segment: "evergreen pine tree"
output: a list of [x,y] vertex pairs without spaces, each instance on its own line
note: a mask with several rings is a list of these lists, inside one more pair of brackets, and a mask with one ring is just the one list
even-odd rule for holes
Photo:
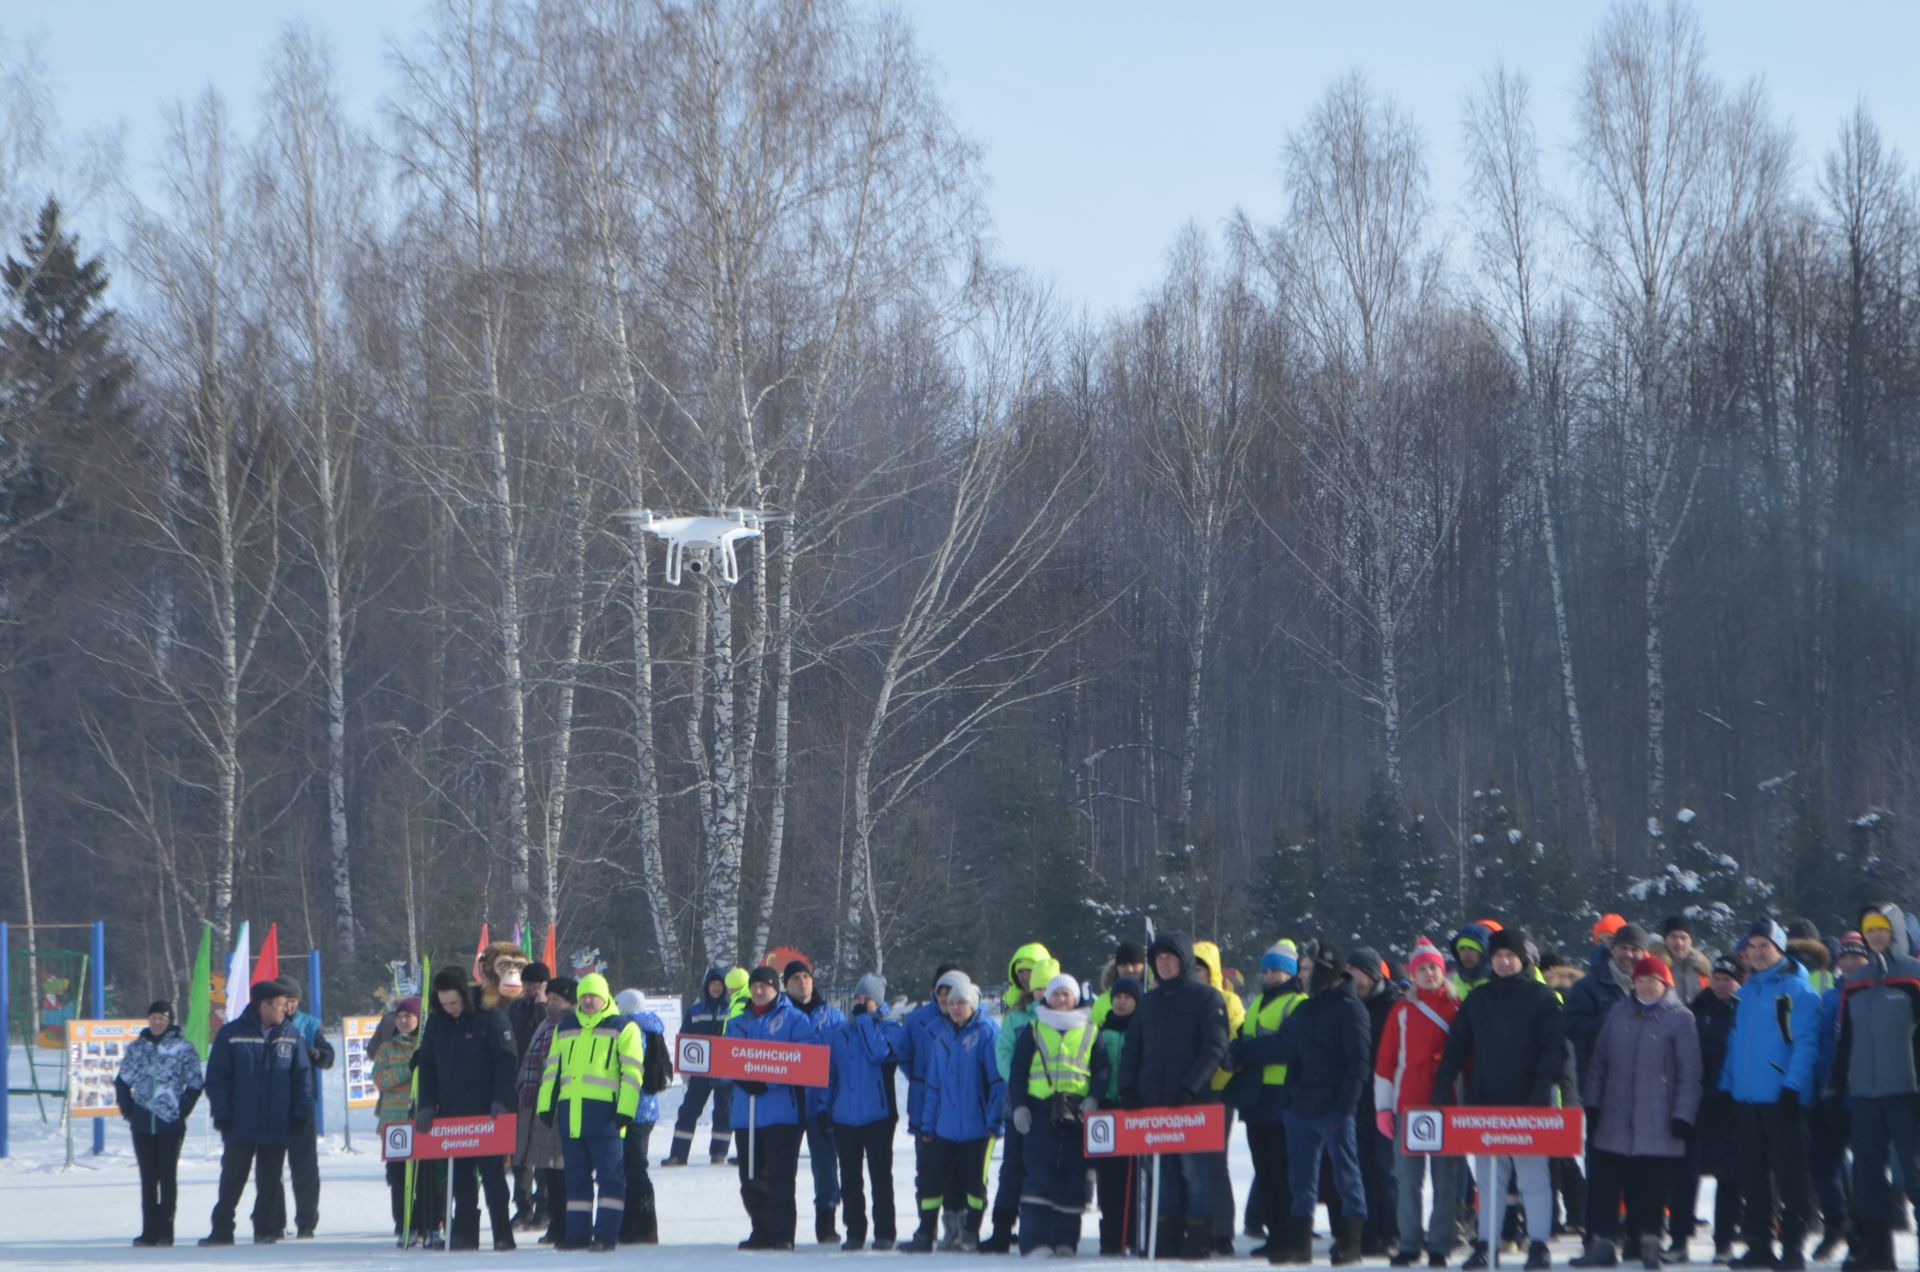
[[1684,807],[1677,812],[1661,841],[1667,848],[1667,858],[1646,878],[1633,881],[1626,890],[1645,913],[1678,913],[1693,921],[1696,941],[1709,950],[1734,950],[1755,916],[1770,909],[1773,889],[1750,875],[1736,858],[1706,843],[1704,821],[1693,809]]

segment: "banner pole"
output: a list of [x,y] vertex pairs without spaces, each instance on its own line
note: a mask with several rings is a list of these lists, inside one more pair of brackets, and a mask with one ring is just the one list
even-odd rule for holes
[[1500,1176],[1500,1157],[1490,1157],[1486,1159],[1489,1165],[1488,1173],[1493,1181],[1491,1204],[1491,1222],[1492,1226],[1489,1247],[1491,1266],[1496,1269],[1500,1266],[1500,1257],[1504,1225],[1505,1182]]
[[748,1157],[748,1184],[752,1184],[756,1177],[757,1115],[757,1097],[750,1092],[749,1099]]
[[1157,1154],[1153,1156],[1150,1207],[1147,1222],[1147,1249],[1146,1256],[1149,1261],[1157,1261],[1157,1252],[1160,1217],[1161,1175],[1162,1156]]
[[[105,945],[104,920],[96,920],[92,923],[91,944],[93,1017],[96,1021],[107,1019],[105,994],[104,959]],[[92,1155],[99,1156],[104,1152],[105,1130],[105,1118],[94,1118],[92,1132]]]
[[449,1157],[446,1161],[447,1168],[444,1219],[445,1224],[443,1250],[453,1254],[452,1233],[454,1186],[454,1170],[458,1159]]

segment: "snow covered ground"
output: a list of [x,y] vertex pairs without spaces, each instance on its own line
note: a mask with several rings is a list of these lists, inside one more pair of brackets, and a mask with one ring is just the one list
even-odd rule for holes
[[[241,1240],[232,1248],[202,1251],[192,1244],[207,1232],[218,1172],[218,1140],[209,1133],[204,1107],[196,1112],[180,1165],[179,1244],[171,1249],[133,1249],[129,1243],[139,1230],[138,1176],[124,1122],[109,1120],[104,1156],[90,1157],[91,1131],[83,1122],[75,1128],[77,1166],[65,1169],[65,1134],[49,1101],[52,1121],[43,1125],[32,1097],[11,1097],[11,1156],[0,1163],[0,1266],[123,1269],[130,1266],[329,1268],[459,1267],[552,1257],[526,1233],[518,1252],[453,1255],[394,1249],[388,1199],[371,1110],[353,1111],[351,1152],[341,1132],[342,1096],[337,1074],[329,1074],[327,1095],[327,1140],[323,1147],[320,1234],[312,1241],[285,1240],[267,1253],[247,1244],[245,1217],[251,1197],[241,1202]],[[621,1248],[608,1262],[617,1266],[635,1261],[678,1272],[725,1260],[742,1269],[802,1260],[893,1260],[898,1254],[850,1253],[811,1244],[811,1179],[803,1159],[797,1193],[801,1246],[789,1255],[743,1254],[733,1247],[747,1232],[734,1169],[697,1164],[683,1169],[651,1170],[658,1199],[661,1246]],[[913,1230],[912,1146],[902,1129],[895,1151],[896,1207],[902,1238]],[[1237,1203],[1244,1199],[1253,1174],[1243,1135],[1237,1128],[1230,1156]],[[663,1156],[682,1089],[677,1086],[662,1094],[662,1118],[649,1154],[655,1163]],[[913,1266],[980,1268],[979,1255],[931,1255]],[[1083,1229],[1083,1263],[1103,1264],[1095,1255],[1097,1217],[1090,1213]],[[1913,1237],[1901,1238],[1901,1266],[1914,1266]],[[1571,1242],[1555,1242],[1556,1266],[1577,1252]],[[1711,1214],[1711,1181],[1706,1181],[1699,1213]],[[695,1143],[695,1162],[705,1161],[705,1125]],[[15,1052],[14,1085],[24,1082]],[[1701,1240],[1695,1251],[1704,1256],[1711,1247]],[[1256,1243],[1241,1236],[1242,1253]],[[1316,1256],[1324,1264],[1325,1239]]]

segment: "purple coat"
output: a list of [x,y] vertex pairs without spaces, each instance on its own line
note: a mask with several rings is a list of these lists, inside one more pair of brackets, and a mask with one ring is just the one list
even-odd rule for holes
[[1697,1028],[1693,1015],[1670,989],[1659,1001],[1647,1006],[1632,995],[1609,1010],[1583,1078],[1584,1105],[1599,1110],[1598,1123],[1589,1127],[1589,1144],[1598,1151],[1633,1157],[1682,1157],[1686,1145],[1671,1132],[1673,1120],[1696,1124],[1702,1090],[1702,1066]]

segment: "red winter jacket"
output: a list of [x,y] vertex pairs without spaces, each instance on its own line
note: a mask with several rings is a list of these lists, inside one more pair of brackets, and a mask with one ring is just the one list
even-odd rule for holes
[[1449,984],[1436,991],[1416,989],[1413,996],[1396,1003],[1387,1019],[1376,1054],[1374,1084],[1376,1109],[1398,1113],[1429,1105],[1434,1082],[1448,1038],[1448,1030],[1421,1009],[1422,1005],[1450,1026],[1462,1005]]

